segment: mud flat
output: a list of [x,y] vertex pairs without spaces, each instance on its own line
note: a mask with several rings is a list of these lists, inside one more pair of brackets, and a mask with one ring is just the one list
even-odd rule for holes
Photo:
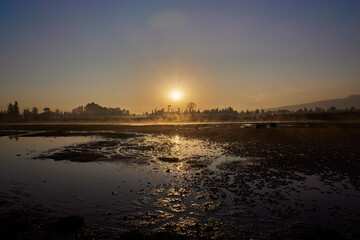
[[259,123],[235,123],[231,124],[202,124],[138,126],[114,125],[17,125],[0,127],[1,156],[0,167],[0,236],[5,239],[161,239],[360,239],[360,126],[355,123],[264,123],[258,128]]

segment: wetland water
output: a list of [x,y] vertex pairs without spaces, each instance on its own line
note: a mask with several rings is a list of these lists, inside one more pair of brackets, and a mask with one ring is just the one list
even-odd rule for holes
[[[262,239],[298,234],[299,229],[320,226],[325,229],[329,228],[346,237],[356,239],[360,218],[359,160],[358,130],[292,128],[264,129],[248,129],[237,126],[215,125],[204,128],[170,126],[152,131],[150,127],[115,130],[87,131],[68,130],[64,131],[44,131],[20,130],[9,132],[4,131],[0,140],[0,207],[2,215],[13,211],[35,209],[44,218],[52,220],[62,216],[77,215],[84,217],[86,226],[96,227],[105,231],[127,231],[135,228],[143,232],[170,231],[180,236],[196,238],[229,238],[250,237]],[[85,231],[83,235],[92,234]]]

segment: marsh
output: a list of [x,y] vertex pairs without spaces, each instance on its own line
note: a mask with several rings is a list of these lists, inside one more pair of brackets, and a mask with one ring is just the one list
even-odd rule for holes
[[125,237],[132,234],[138,234],[145,238],[153,238],[159,234],[169,234],[178,238],[208,239],[239,238],[279,239],[288,237],[300,238],[328,234],[351,239],[358,237],[360,218],[360,187],[359,183],[360,161],[360,127],[356,124],[335,124],[283,123],[274,128],[265,123],[266,128],[256,128],[256,124],[239,124],[137,125],[14,125],[2,126],[0,140],[1,220],[6,221],[20,213],[38,220],[26,224],[26,228],[19,227],[6,233],[9,237],[35,235],[40,239],[55,235],[48,225],[68,216],[78,216],[84,219],[84,226],[57,234],[63,237],[84,239],[90,236],[109,238]]

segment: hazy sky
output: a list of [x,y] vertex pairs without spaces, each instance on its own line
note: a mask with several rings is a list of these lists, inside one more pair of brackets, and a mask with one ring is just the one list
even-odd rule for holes
[[[10,101],[18,100],[21,108],[35,106],[66,110],[94,101],[101,105],[125,108],[133,112],[140,113],[168,105],[181,106],[193,100],[200,109],[231,106],[236,109],[263,108],[294,104],[332,98],[340,98],[360,93],[360,1],[341,0],[337,1],[288,1],[229,1],[192,1],[151,1],[147,0],[141,1],[0,1],[0,109],[5,109]],[[175,89],[183,94],[180,101],[176,102],[169,96]]]

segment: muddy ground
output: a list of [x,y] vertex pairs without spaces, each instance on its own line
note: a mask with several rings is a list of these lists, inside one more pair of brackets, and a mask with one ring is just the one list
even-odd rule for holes
[[45,203],[35,204],[26,200],[26,188],[20,189],[19,193],[0,191],[0,239],[206,239],[360,239],[360,125],[355,123],[282,123],[274,125],[254,124],[203,124],[139,126],[109,125],[26,125],[0,126],[0,136],[11,138],[25,138],[42,137],[47,138],[85,136],[96,137],[84,143],[71,144],[37,153],[27,160],[66,161],[75,164],[94,162],[113,162],[165,175],[163,182],[145,182],[140,189],[131,189],[126,192],[114,190],[110,194],[121,199],[133,193],[132,205],[116,209],[100,208],[81,216],[71,210],[65,215],[49,207]]

